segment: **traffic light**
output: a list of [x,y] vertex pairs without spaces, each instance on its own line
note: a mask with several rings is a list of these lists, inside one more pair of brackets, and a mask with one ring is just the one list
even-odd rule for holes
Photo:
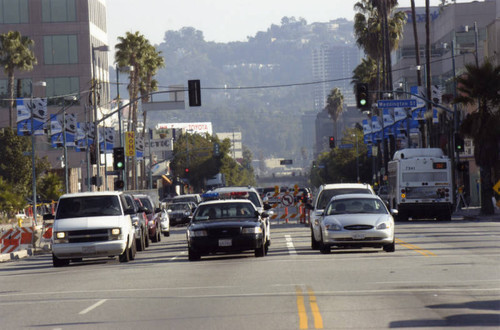
[[120,170],[124,170],[125,163],[125,159],[124,148],[122,147],[115,147],[117,148],[113,148],[113,169],[116,171]]
[[334,136],[330,136],[329,139],[329,147],[332,148],[330,149],[335,148],[335,138]]
[[188,88],[189,106],[192,107],[197,106],[201,106],[201,91],[200,80],[188,80]]
[[463,152],[464,150],[464,140],[460,135],[459,133],[455,133],[454,137],[455,143],[455,151],[458,152]]
[[218,143],[214,143],[213,148],[213,153],[215,157],[221,156],[220,155],[220,144]]
[[184,170],[185,176],[187,177],[188,176],[190,171],[188,167],[187,166]]
[[122,190],[124,187],[124,181],[119,179],[114,181],[114,189],[115,191]]
[[356,96],[357,108],[363,110],[367,110],[371,108],[371,104],[369,96],[369,88],[367,83],[356,83]]

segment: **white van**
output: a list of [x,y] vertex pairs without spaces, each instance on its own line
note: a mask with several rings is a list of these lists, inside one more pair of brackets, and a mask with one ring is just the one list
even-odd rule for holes
[[119,256],[119,262],[127,262],[135,258],[136,248],[134,236],[135,230],[131,219],[134,209],[128,205],[122,192],[87,192],[83,193],[66,194],[60,197],[54,219],[52,245],[53,267],[69,266],[70,261],[80,261],[84,258]]

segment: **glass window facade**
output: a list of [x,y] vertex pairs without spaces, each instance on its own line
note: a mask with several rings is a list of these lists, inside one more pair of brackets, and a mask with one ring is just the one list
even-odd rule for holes
[[42,0],[42,22],[71,22],[76,21],[76,11],[75,0]]
[[79,77],[57,77],[55,78],[50,78],[46,79],[47,84],[46,89],[46,96],[48,99],[48,105],[56,105],[64,103],[64,97],[71,94],[79,93]]
[[10,24],[29,23],[28,0],[0,0],[0,24]]
[[44,64],[48,65],[53,64],[74,64],[78,63],[78,52],[77,35],[53,35],[51,36],[44,36]]

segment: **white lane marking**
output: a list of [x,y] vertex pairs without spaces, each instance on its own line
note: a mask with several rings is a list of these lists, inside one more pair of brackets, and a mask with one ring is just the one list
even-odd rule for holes
[[181,254],[169,259],[169,261],[173,261],[182,256],[183,255],[187,254],[187,252],[183,251],[185,252],[181,252]]
[[103,299],[85,309],[78,313],[81,315],[85,314],[89,312],[98,307],[108,300],[109,299]]
[[290,255],[297,255],[296,251],[294,247],[293,241],[291,235],[287,235],[289,234],[285,235],[286,245],[288,249]]

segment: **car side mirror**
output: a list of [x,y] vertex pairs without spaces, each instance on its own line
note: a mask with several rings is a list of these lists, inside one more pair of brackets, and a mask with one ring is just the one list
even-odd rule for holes
[[52,220],[56,217],[53,214],[49,213],[43,215],[43,220]]
[[155,213],[160,213],[162,211],[161,208],[156,208],[155,211]]
[[272,207],[270,204],[266,203],[263,208],[265,209],[263,210],[270,210]]
[[134,209],[130,208],[129,209],[125,209],[125,212],[123,212],[127,215],[131,215],[136,213],[135,212]]

